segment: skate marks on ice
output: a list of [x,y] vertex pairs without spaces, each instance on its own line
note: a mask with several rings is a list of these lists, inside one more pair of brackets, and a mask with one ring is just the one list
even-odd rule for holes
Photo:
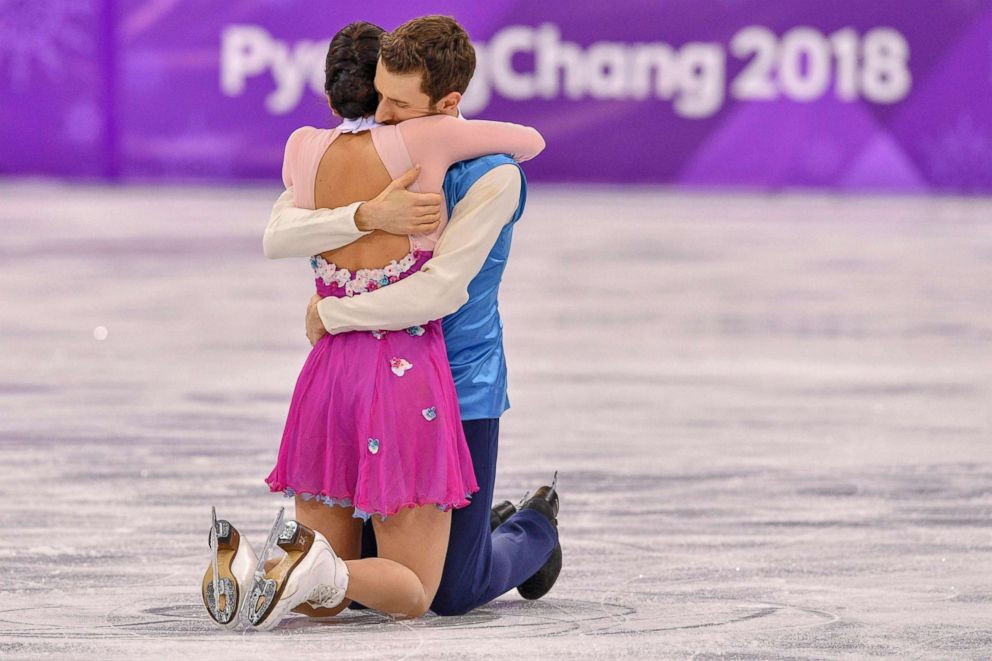
[[[665,616],[653,610],[643,613],[634,607],[591,600],[549,598],[535,602],[503,599],[462,616],[452,617],[427,616],[415,621],[396,620],[375,612],[348,612],[333,618],[312,618],[296,615],[289,616],[274,630],[316,636],[326,635],[337,641],[344,634],[364,635],[401,626],[427,631],[444,630],[445,639],[477,639],[480,632],[497,638],[539,638],[573,635],[627,635],[712,627],[730,627],[756,630],[817,625],[837,620],[836,614],[784,604],[760,603],[733,603],[723,599],[680,605],[678,612],[671,611]],[[96,640],[137,636],[166,638],[177,634],[209,640],[226,634],[205,618],[202,604],[188,604],[189,593],[183,592],[131,602],[105,613],[85,600],[69,605],[66,598],[58,602],[0,611],[0,649],[15,639],[45,640]],[[632,602],[652,598],[651,594],[631,594]],[[162,601],[173,603],[162,607]]]
[[0,186],[0,223],[5,229],[0,290],[0,531],[0,636],[0,656],[116,659],[329,654],[345,658],[580,658],[729,656],[752,658],[865,656],[979,658],[992,648],[992,522],[992,264],[991,203],[985,200],[668,194],[636,189],[533,188],[501,294],[513,408],[503,417],[496,499],[516,502],[560,470],[564,569],[552,593],[533,603],[512,592],[466,616],[401,622],[367,611],[316,620],[293,614],[269,634],[227,632],[213,626],[200,601],[210,506],[259,546],[283,498],[266,493],[263,478],[271,467],[296,377],[308,351],[301,319],[314,285],[306,260],[264,260],[260,233],[278,190]]
[[[486,655],[481,640],[521,654],[538,649],[582,656],[596,649],[644,655],[662,645],[677,656],[699,650],[746,649],[763,659],[786,647],[829,655],[829,650],[860,650],[869,631],[875,648],[897,656],[914,649],[948,654],[983,648],[979,609],[988,609],[990,593],[969,565],[987,530],[974,506],[986,501],[992,477],[986,469],[961,466],[922,474],[912,469],[820,472],[753,469],[608,473],[579,467],[566,470],[569,518],[562,521],[565,567],[556,589],[544,599],[526,603],[513,592],[467,615],[395,622],[377,613],[348,611],[340,617],[312,619],[292,613],[272,634],[247,633],[251,642],[215,628],[200,603],[197,587],[208,557],[203,530],[181,534],[179,544],[152,557],[139,544],[75,549],[53,545],[2,550],[18,583],[4,582],[7,602],[25,605],[0,612],[0,650],[53,649],[70,641],[97,656],[124,656],[147,645],[178,652],[185,644],[258,646],[267,635],[297,645],[320,642],[337,646],[350,658],[380,654],[401,656],[420,645],[425,656],[442,644],[446,651]],[[962,620],[956,630],[913,639],[915,628],[898,616],[905,604],[953,613]],[[537,483],[544,475],[511,470],[497,497],[517,493],[522,485]],[[238,515],[248,539],[261,541],[265,526],[257,512]],[[927,531],[950,533],[927,543]],[[630,508],[631,501],[652,503],[641,509]]]

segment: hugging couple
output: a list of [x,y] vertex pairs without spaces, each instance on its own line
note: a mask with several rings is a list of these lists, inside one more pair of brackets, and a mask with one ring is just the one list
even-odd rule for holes
[[[411,20],[390,33],[366,22],[351,23],[333,37],[327,54],[325,88],[331,110],[342,121],[334,130],[306,126],[293,131],[286,145],[282,176],[287,190],[277,200],[263,238],[268,258],[309,257],[318,290],[307,307],[306,328],[312,347],[297,380],[275,466],[266,479],[270,490],[294,498],[295,519],[283,521],[281,509],[264,546],[258,554],[229,521],[215,519],[210,531],[211,560],[201,584],[203,603],[217,625],[268,630],[291,611],[314,617],[332,616],[347,608],[370,608],[395,617],[463,614],[515,588],[524,598],[537,599],[549,591],[560,573],[562,559],[557,529],[558,497],[555,482],[539,487],[517,507],[508,501],[492,506],[500,416],[509,406],[497,295],[515,225],[523,210],[527,188],[518,162],[536,157],[546,145],[537,130],[512,123],[462,119],[458,105],[475,69],[475,53],[467,32],[450,17],[428,16]],[[268,558],[277,545],[285,554]]]

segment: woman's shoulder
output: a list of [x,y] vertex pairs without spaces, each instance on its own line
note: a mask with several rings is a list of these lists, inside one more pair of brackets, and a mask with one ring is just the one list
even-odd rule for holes
[[328,136],[334,133],[335,129],[324,129],[306,125],[295,129],[290,135],[287,142],[290,142],[321,137],[324,136]]
[[294,130],[290,135],[287,140],[285,148],[285,154],[287,158],[294,158],[304,154],[308,154],[311,150],[325,148],[335,133],[335,129],[323,129],[310,126],[303,126]]

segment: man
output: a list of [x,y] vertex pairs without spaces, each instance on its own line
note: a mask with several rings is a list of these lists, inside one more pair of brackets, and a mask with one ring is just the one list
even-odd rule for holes
[[[527,193],[520,167],[506,156],[496,155],[457,163],[446,174],[444,189],[450,220],[434,250],[433,258],[418,272],[385,288],[350,298],[312,297],[307,314],[307,336],[313,345],[323,334],[362,330],[400,330],[441,317],[465,432],[480,490],[467,507],[453,511],[450,539],[441,583],[431,609],[439,615],[463,614],[516,587],[525,598],[538,598],[551,589],[561,569],[561,551],[557,531],[558,498],[554,485],[542,487],[518,511],[508,502],[491,512],[497,455],[499,417],[508,407],[501,324],[497,307],[498,288],[509,251],[513,226],[521,214]],[[375,80],[380,99],[375,118],[378,123],[395,123],[438,112],[458,116],[458,105],[475,68],[475,53],[467,34],[452,18],[430,15],[410,21],[384,36]],[[438,224],[440,196],[406,191],[417,175],[413,170],[398,179],[373,200],[331,210],[305,210],[292,207],[292,190],[285,191],[277,202],[263,239],[267,258],[306,257],[348,244],[376,229],[398,234],[431,232]],[[375,555],[372,526],[366,526],[362,556]]]

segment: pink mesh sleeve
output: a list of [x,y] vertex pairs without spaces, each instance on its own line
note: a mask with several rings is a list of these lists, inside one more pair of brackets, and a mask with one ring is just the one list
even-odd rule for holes
[[447,115],[433,115],[428,117],[413,119],[399,124],[403,139],[413,163],[422,163],[446,170],[448,166],[456,162],[489,154],[506,153],[519,162],[528,160],[539,154],[545,147],[545,140],[535,128],[512,123],[482,120],[466,120]]
[[287,140],[284,152],[284,158],[282,166],[282,178],[285,189],[293,186],[293,176],[294,168],[299,167],[300,151],[304,132],[311,127],[304,126],[293,131]]

